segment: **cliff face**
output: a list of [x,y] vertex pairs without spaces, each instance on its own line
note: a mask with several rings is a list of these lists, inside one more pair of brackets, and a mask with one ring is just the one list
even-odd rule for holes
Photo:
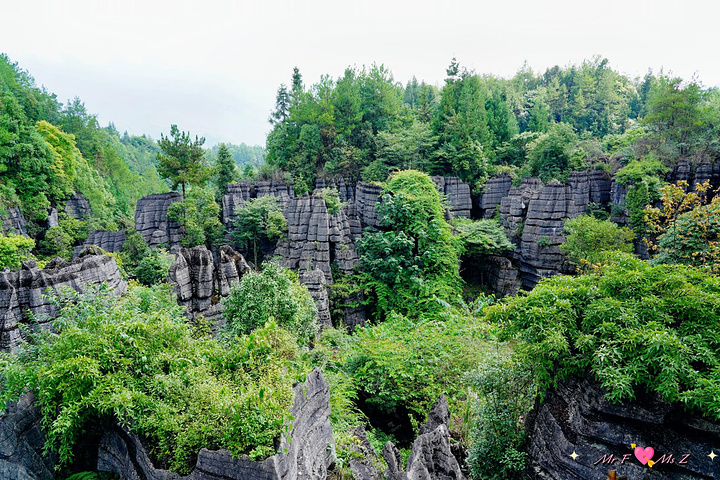
[[45,269],[39,270],[34,261],[25,261],[20,272],[0,273],[0,350],[9,351],[15,348],[23,338],[18,324],[29,324],[31,312],[39,321],[42,327],[50,329],[49,320],[57,314],[57,307],[42,297],[49,291],[56,291],[64,287],[80,292],[85,291],[87,285],[107,282],[110,288],[117,294],[124,293],[127,284],[122,280],[115,259],[89,248],[77,258],[69,262],[57,258],[48,263]]
[[192,321],[201,315],[211,321],[216,321],[220,316],[222,310],[221,299],[229,294],[232,283],[237,283],[240,279],[250,268],[242,255],[236,252],[229,246],[221,246],[216,260],[213,255],[205,246],[199,246],[188,249],[181,247],[169,269],[169,280],[174,283],[178,299],[178,304],[185,307],[188,316]]
[[6,214],[0,216],[1,227],[3,235],[4,234],[12,233],[18,235],[23,235],[27,236],[27,224],[23,214],[18,207],[10,207],[6,209]]
[[173,203],[182,200],[182,196],[176,192],[169,192],[169,193],[149,195],[138,200],[136,207],[135,218],[135,230],[141,234],[150,247],[155,247],[164,246],[169,250],[175,250],[180,244],[180,228],[177,223],[169,220],[167,216],[168,207]]
[[82,251],[91,246],[97,246],[101,248],[106,252],[117,252],[121,251],[123,245],[127,239],[126,231],[114,231],[94,230],[86,239],[83,245],[75,248],[73,252],[73,257],[76,258]]
[[87,199],[80,193],[75,193],[65,201],[65,213],[69,216],[81,220],[89,218],[92,214],[90,205]]
[[[608,404],[599,386],[585,379],[569,379],[547,394],[544,402],[538,403],[527,424],[530,441],[528,446],[529,476],[540,479],[581,480],[605,477],[610,469],[630,479],[703,479],[720,478],[720,463],[712,461],[707,455],[720,444],[720,425],[689,414],[676,405],[665,402],[655,395],[641,394],[632,402],[621,404]],[[637,461],[631,444],[644,448],[653,447],[654,455],[650,458],[656,462],[651,468]],[[570,455],[574,452],[579,455],[575,460]],[[610,454],[616,460],[610,464]],[[668,455],[672,455],[673,461],[668,461]],[[666,461],[661,461],[664,454]]]

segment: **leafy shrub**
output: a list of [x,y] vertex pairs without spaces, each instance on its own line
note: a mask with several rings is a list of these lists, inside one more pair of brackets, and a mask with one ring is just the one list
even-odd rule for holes
[[223,315],[226,320],[224,328],[227,335],[244,335],[262,326],[271,320],[296,335],[299,342],[307,343],[315,336],[317,310],[315,304],[306,287],[300,284],[295,273],[269,261],[264,266],[261,272],[250,272],[244,275],[239,284],[231,289],[230,293],[223,301]]
[[135,276],[140,283],[150,286],[165,281],[168,276],[169,268],[172,262],[172,256],[162,249],[157,249],[151,251],[141,259],[134,272]]
[[181,244],[188,248],[200,245],[210,247],[222,237],[223,227],[219,219],[220,208],[210,191],[200,188],[193,188],[184,201],[174,203],[168,207],[167,217],[180,225],[182,231]]
[[80,221],[61,212],[58,226],[49,228],[46,232],[44,239],[40,241],[38,245],[39,253],[46,258],[52,258],[58,256],[69,260],[72,256],[73,246],[79,244],[86,239],[89,234],[89,226],[87,221]]
[[464,250],[463,255],[467,257],[476,258],[486,255],[495,255],[511,250],[515,247],[509,240],[498,220],[490,219],[477,220],[475,221],[463,218],[458,218],[453,220],[453,224],[458,233],[458,237]]
[[624,185],[628,185],[640,182],[648,177],[658,177],[668,171],[668,168],[658,159],[652,155],[648,155],[640,160],[634,160],[616,173],[614,178],[616,182]]
[[258,252],[263,241],[277,241],[287,233],[287,221],[282,214],[282,210],[276,198],[272,196],[264,196],[246,202],[243,206],[236,209],[237,217],[233,224],[232,234],[235,240],[241,244],[246,250],[253,252],[255,266],[258,265]]
[[31,258],[30,251],[35,245],[34,240],[21,235],[16,235],[12,234],[4,235],[0,234],[0,271],[6,268],[16,269],[20,267],[22,261],[27,260]]
[[567,254],[569,261],[578,266],[588,263],[592,264],[601,262],[606,256],[607,251],[620,251],[630,253],[634,250],[632,242],[634,235],[630,230],[624,227],[620,227],[608,220],[599,220],[589,215],[582,215],[565,221],[565,229],[566,241],[560,246],[560,250]]
[[437,315],[440,308],[434,297],[446,300],[454,299],[459,292],[462,282],[459,276],[458,260],[459,252],[458,240],[452,235],[450,227],[444,218],[444,207],[433,181],[428,175],[414,170],[397,172],[386,185],[382,202],[375,205],[381,231],[366,232],[358,243],[359,263],[359,282],[367,293],[378,319],[382,319],[393,311],[410,316],[416,316],[422,313],[429,316]]
[[32,342],[22,346],[18,355],[2,355],[2,402],[13,400],[26,391],[35,392],[47,434],[46,449],[58,453],[61,464],[69,464],[86,428],[111,418],[147,440],[150,454],[158,460],[158,466],[184,474],[190,470],[200,448],[226,448],[234,455],[248,454],[252,459],[264,458],[273,453],[292,402],[292,373],[284,373],[289,360],[295,359],[295,342],[292,336],[272,323],[226,346],[195,330],[187,321],[176,303],[170,286],[166,284],[151,288],[132,286],[127,296],[113,299],[105,288],[81,297],[74,293],[61,300],[62,307],[53,324],[59,335],[42,330],[32,336]]
[[514,478],[523,478],[519,475],[525,467],[525,453],[523,449],[525,441],[525,430],[522,421],[532,407],[535,394],[535,386],[533,377],[527,366],[514,362],[512,357],[499,351],[489,355],[481,361],[476,370],[467,375],[467,379],[471,389],[477,396],[472,405],[470,424],[470,441],[468,463],[473,478],[493,479],[502,480]]
[[488,309],[485,319],[504,326],[504,337],[521,340],[516,348],[536,369],[542,390],[571,375],[592,376],[605,388],[607,399],[613,402],[633,400],[638,389],[659,393],[666,401],[678,402],[715,420],[720,419],[720,376],[720,340],[716,334],[720,326],[720,277],[708,275],[697,269],[682,265],[652,266],[626,253],[608,253],[609,262],[592,273],[576,277],[559,276],[544,280],[525,296],[511,298]]
[[327,208],[329,214],[333,215],[339,212],[339,211],[346,203],[341,202],[339,198],[339,191],[335,188],[322,188],[319,193],[325,200]]

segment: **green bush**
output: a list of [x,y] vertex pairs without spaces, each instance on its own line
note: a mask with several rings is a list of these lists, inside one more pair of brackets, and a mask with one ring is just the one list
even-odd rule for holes
[[639,390],[659,393],[666,401],[677,402],[715,420],[720,419],[720,332],[720,277],[709,275],[696,268],[680,265],[652,266],[626,253],[608,253],[608,262],[593,273],[575,277],[559,276],[544,280],[527,295],[510,298],[488,309],[485,320],[504,326],[504,337],[520,340],[516,350],[535,367],[542,391],[571,375],[592,376],[606,389],[606,397],[612,402],[632,401]]
[[473,220],[462,218],[453,219],[453,224],[457,231],[457,234],[463,249],[463,255],[466,257],[476,258],[488,255],[496,255],[516,248],[509,240],[498,220],[493,219]]
[[24,236],[11,234],[3,235],[0,232],[0,272],[6,268],[16,269],[20,267],[22,261],[27,260],[31,258],[30,251],[35,247],[35,241]]
[[237,216],[233,224],[232,234],[234,239],[248,251],[252,251],[255,265],[258,266],[258,255],[262,241],[277,241],[286,235],[288,226],[276,197],[270,196],[264,196],[246,202],[242,207],[238,207],[235,212]]
[[290,334],[272,323],[226,346],[198,331],[187,323],[181,308],[177,306],[171,286],[164,284],[151,288],[132,286],[124,298],[113,298],[106,288],[81,296],[74,293],[60,300],[62,307],[53,323],[58,334],[41,331],[32,335],[31,343],[22,345],[18,354],[2,354],[0,366],[2,374],[2,405],[27,391],[35,393],[47,434],[46,451],[58,452],[61,465],[71,462],[86,430],[111,418],[146,440],[150,455],[158,459],[157,466],[185,474],[191,469],[200,448],[227,449],[234,455],[248,454],[252,459],[262,459],[274,453],[275,445],[282,433],[293,398],[293,374],[285,369],[296,354],[295,340]]
[[306,287],[298,282],[297,274],[274,263],[268,261],[260,272],[250,272],[244,275],[238,285],[233,287],[228,295],[222,302],[224,307],[223,315],[226,320],[224,330],[227,335],[245,335],[272,320],[295,335],[300,343],[306,344],[315,336],[317,308]]
[[526,365],[516,363],[510,355],[496,351],[481,361],[476,370],[467,375],[467,380],[476,396],[471,408],[469,453],[467,462],[473,478],[505,480],[515,478],[522,478],[521,473],[525,467],[525,458],[526,454],[523,450],[526,436],[522,420],[528,413],[532,407],[536,391],[533,376]]
[[173,203],[168,209],[168,219],[175,221],[180,225],[182,232],[181,242],[183,246],[189,248],[203,244],[209,248],[221,239],[223,232],[223,227],[219,219],[220,208],[210,191],[200,188],[193,188],[183,201]]
[[565,221],[565,229],[566,241],[560,246],[560,250],[567,254],[569,261],[577,266],[581,266],[587,263],[593,264],[602,262],[606,257],[606,251],[620,251],[630,253],[634,250],[633,244],[634,234],[627,228],[618,226],[609,220],[599,220],[589,215],[583,215]]
[[340,201],[339,196],[339,191],[335,188],[322,188],[319,193],[325,200],[327,208],[329,214],[333,215],[339,212],[340,209],[346,205],[346,204]]
[[151,251],[142,258],[135,269],[134,274],[137,280],[141,283],[148,286],[156,284],[165,281],[168,276],[169,268],[172,262],[172,256],[162,249],[157,249]]

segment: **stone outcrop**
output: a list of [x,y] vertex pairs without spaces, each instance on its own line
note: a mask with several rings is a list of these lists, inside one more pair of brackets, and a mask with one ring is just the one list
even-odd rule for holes
[[337,177],[339,178],[327,179],[320,178],[316,179],[314,194],[325,188],[336,189],[338,192],[340,201],[350,204],[355,204],[355,189],[356,187],[354,183],[342,177]]
[[326,479],[329,467],[334,463],[334,441],[329,421],[330,409],[329,387],[319,370],[315,369],[307,377],[305,382],[296,384],[294,402],[290,412],[294,420],[289,434],[281,439],[279,453],[262,461],[251,461],[246,457],[234,458],[225,450],[213,451],[202,449],[199,453],[195,469],[187,476],[182,477],[171,472],[154,468],[138,438],[118,426],[106,433],[100,444],[98,458],[98,470],[117,473],[121,480],[266,480]]
[[507,196],[502,198],[500,205],[500,219],[511,241],[520,247],[512,253],[512,259],[518,264],[524,288],[531,288],[542,279],[560,273],[569,272],[569,265],[565,264],[565,256],[558,248],[565,241],[564,232],[564,221],[587,212],[590,203],[606,204],[611,198],[611,182],[608,174],[602,171],[572,172],[567,185],[554,180],[545,185],[537,178],[525,178],[520,187],[510,187]]
[[512,178],[508,175],[501,175],[501,176],[490,178],[485,184],[483,193],[474,199],[474,204],[476,211],[476,217],[489,219],[494,217],[498,207],[501,203],[503,198],[507,197],[512,187]]
[[25,394],[18,402],[8,404],[5,413],[0,416],[0,478],[10,480],[54,480],[54,469],[57,459],[55,454],[45,455],[43,453],[45,438],[41,423],[41,410],[34,405],[34,396]]
[[511,296],[516,294],[521,287],[521,282],[518,270],[514,267],[509,259],[501,256],[493,255],[485,256],[483,262],[480,268],[483,281],[495,292],[501,296]]
[[[545,400],[537,404],[527,423],[530,440],[528,447],[529,477],[541,479],[580,480],[605,478],[609,469],[633,479],[678,479],[683,480],[720,478],[720,463],[712,461],[707,456],[720,445],[720,425],[689,414],[679,405],[665,402],[655,395],[640,393],[632,403],[611,404],[604,398],[602,388],[587,379],[571,378],[546,394]],[[650,468],[637,462],[631,444],[641,447],[653,447],[655,464]],[[617,460],[611,464],[599,462],[605,455],[606,459],[611,455]],[[674,462],[662,461],[663,455],[672,455]],[[570,455],[574,452],[579,455],[575,461]],[[626,460],[621,464],[624,455]]]
[[168,277],[174,283],[179,305],[184,306],[189,318],[193,320],[200,316],[212,321],[217,320],[222,310],[221,299],[229,294],[232,283],[237,283],[240,279],[250,268],[242,255],[236,252],[229,246],[222,246],[218,251],[217,260],[205,246],[197,246],[189,249],[185,248],[180,249],[170,267]]
[[90,205],[87,199],[80,193],[74,193],[72,196],[65,200],[65,205],[64,212],[70,217],[80,220],[84,220],[90,217],[92,213]]
[[380,461],[368,440],[364,427],[360,426],[352,429],[348,432],[358,440],[349,449],[356,454],[352,455],[348,463],[354,480],[380,480],[383,478]]
[[418,436],[414,442],[407,464],[407,472],[402,471],[399,452],[392,442],[387,442],[382,453],[388,467],[385,473],[386,478],[393,480],[459,480],[465,478],[461,471],[459,463],[451,451],[450,435],[448,430],[449,420],[449,411],[447,401],[444,395],[441,395],[428,416],[428,420],[421,428]]
[[241,207],[252,198],[253,190],[252,186],[249,182],[243,181],[241,182],[228,184],[227,192],[222,199],[222,220],[226,227],[229,227],[236,218],[236,209]]
[[310,294],[314,300],[318,311],[317,318],[317,323],[319,328],[332,327],[332,324],[329,307],[329,298],[325,276],[322,271],[318,269],[302,272],[298,280],[307,287]]
[[121,251],[123,245],[127,239],[126,231],[116,231],[94,230],[86,239],[83,245],[75,248],[73,254],[75,258],[85,249],[93,245],[101,248],[106,252],[117,252]]
[[469,185],[464,182],[457,177],[451,177],[433,176],[432,178],[439,192],[446,197],[450,215],[452,217],[461,217],[470,218],[472,207],[471,191]]
[[3,235],[10,233],[18,235],[23,235],[27,236],[27,223],[19,207],[7,207],[5,215],[0,216],[1,227]]
[[42,327],[50,328],[49,320],[57,314],[57,307],[43,296],[50,291],[57,291],[65,286],[78,292],[83,292],[88,284],[98,284],[106,282],[113,292],[119,294],[125,292],[126,284],[122,279],[115,260],[91,247],[82,252],[79,257],[69,262],[57,258],[48,263],[44,269],[39,270],[34,260],[23,262],[23,269],[17,272],[0,273],[0,351],[11,351],[23,340],[19,324],[30,324],[30,314],[34,315]]
[[382,187],[380,184],[372,183],[358,182],[356,188],[355,206],[357,215],[361,222],[362,227],[373,226],[377,226],[377,214],[375,210],[375,204],[381,201]]
[[151,248],[162,246],[170,250],[176,249],[180,243],[180,228],[177,223],[169,220],[167,216],[168,207],[173,203],[182,200],[182,196],[176,192],[171,192],[167,193],[150,195],[139,199],[136,206],[135,219],[135,230],[140,233]]

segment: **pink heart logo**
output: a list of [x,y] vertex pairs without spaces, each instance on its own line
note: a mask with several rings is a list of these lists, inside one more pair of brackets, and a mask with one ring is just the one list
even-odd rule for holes
[[654,447],[644,447],[646,448],[638,447],[634,448],[634,453],[637,459],[644,465],[650,461],[654,455]]

